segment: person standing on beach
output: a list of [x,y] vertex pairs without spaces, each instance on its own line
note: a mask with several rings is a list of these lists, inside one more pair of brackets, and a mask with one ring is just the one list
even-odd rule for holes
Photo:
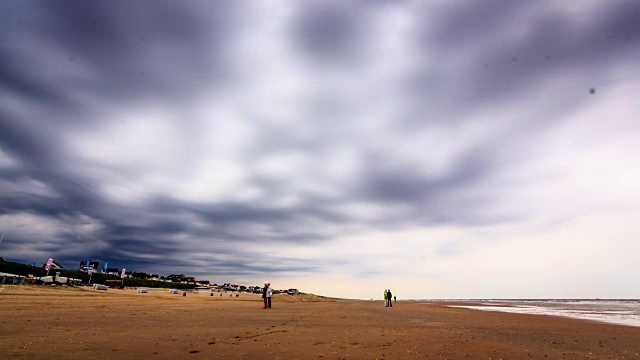
[[385,307],[389,306],[388,305],[387,298],[387,289],[385,289],[384,292],[384,299]]
[[264,286],[262,290],[262,296],[264,304],[264,305],[263,309],[267,309],[268,304],[267,293],[268,286],[267,283],[264,283]]
[[387,292],[387,301],[388,305],[386,306],[391,307],[393,306],[392,303],[392,293],[390,289]]
[[267,283],[266,297],[268,305],[268,308],[271,309],[272,305],[272,293],[273,291],[271,287],[270,288],[270,283]]

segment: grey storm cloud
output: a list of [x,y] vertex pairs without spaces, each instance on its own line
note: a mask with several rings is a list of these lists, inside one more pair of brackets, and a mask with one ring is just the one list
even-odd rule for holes
[[[465,111],[481,104],[510,101],[539,89],[541,80],[562,76],[562,72],[578,70],[587,75],[584,86],[590,86],[588,81],[597,82],[601,74],[605,73],[619,61],[623,61],[637,55],[640,38],[638,24],[632,19],[637,18],[640,7],[633,1],[623,1],[602,6],[588,14],[588,21],[579,16],[564,13],[544,2],[486,0],[471,3],[455,2],[437,9],[429,8],[421,13],[424,20],[421,24],[415,40],[425,53],[435,54],[438,64],[444,67],[454,65],[454,72],[441,71],[437,66],[418,66],[406,79],[408,96],[414,96],[419,111],[428,108],[431,112],[443,105],[451,118],[451,105],[462,101],[468,105],[460,110]],[[465,116],[452,116],[460,119]]]
[[[527,161],[528,153],[519,146],[532,140],[530,115],[508,114],[518,119],[507,125],[485,116],[488,134],[480,141],[460,140],[458,129],[483,107],[513,102],[517,104],[544,91],[545,84],[571,68],[586,75],[577,81],[584,97],[567,96],[565,108],[588,101],[588,88],[600,84],[612,68],[638,55],[640,4],[630,1],[602,3],[585,20],[548,9],[549,4],[524,1],[450,2],[433,7],[408,1],[310,2],[276,3],[289,11],[280,18],[284,25],[265,37],[286,55],[273,60],[246,39],[262,33],[251,26],[275,19],[276,10],[241,1],[156,2],[4,1],[0,5],[0,129],[0,216],[7,221],[1,228],[47,219],[49,228],[11,232],[2,247],[18,259],[28,261],[48,251],[70,264],[81,258],[99,258],[153,271],[158,268],[226,274],[248,274],[268,271],[318,271],[318,262],[281,257],[275,253],[266,258],[251,251],[253,243],[287,247],[320,242],[367,228],[391,229],[446,224],[469,226],[518,221],[520,214],[486,211],[500,199],[502,189],[492,183],[505,169]],[[100,156],[100,148],[78,154],[66,146],[77,133],[87,134],[89,144],[101,138],[104,127],[126,122],[110,115],[148,102],[171,109],[172,136],[155,140],[179,143],[178,160],[159,166],[168,182],[181,183],[190,165],[225,156],[243,172],[246,186],[260,190],[262,197],[247,199],[203,195],[202,199],[185,198],[180,191],[150,192],[142,200],[120,201],[106,195],[104,189],[116,176],[140,185],[150,164],[142,160],[132,166],[86,160],[85,156]],[[407,49],[405,70],[371,86],[370,67],[393,68],[386,55],[375,51],[380,42],[381,14],[403,10],[410,18],[409,32],[401,37]],[[293,63],[291,74],[306,78],[305,90],[280,100],[268,90],[252,96],[256,79],[268,75],[279,61]],[[215,114],[218,100],[232,98],[239,121],[217,113],[209,120],[221,127],[214,142],[190,107],[206,93]],[[438,156],[444,135],[459,145],[448,153],[446,170],[430,171],[429,158]],[[266,158],[294,158],[292,168],[271,172],[259,168]],[[262,113],[258,105],[294,111],[289,120],[280,122],[279,115]],[[386,102],[394,102],[381,120],[359,119],[359,111],[374,116]],[[266,80],[266,87],[286,86],[288,74]],[[246,140],[234,138],[228,127],[248,127]],[[201,148],[236,139],[235,143],[200,154]],[[376,208],[367,214],[351,210],[355,205]],[[552,102],[537,116],[562,106]],[[156,135],[150,127],[143,135],[153,139]],[[126,159],[139,155],[132,151],[119,156]],[[438,130],[435,143],[427,134]],[[224,175],[227,168],[211,170]],[[294,200],[276,202],[290,195]],[[207,268],[193,271],[193,264]],[[112,150],[120,145],[114,137]]]
[[[61,4],[38,2],[22,3],[11,1],[2,5],[9,10],[3,12],[5,44],[12,47],[3,49],[5,55],[1,74],[4,84],[22,95],[45,101],[50,99],[64,105],[64,86],[72,86],[97,92],[102,98],[122,101],[130,97],[163,96],[178,101],[196,88],[203,74],[207,74],[207,82],[223,78],[226,73],[224,54],[226,42],[233,38],[233,25],[228,20],[235,13],[231,2],[193,3],[193,8],[184,8],[165,3],[142,2],[130,3],[119,1],[104,3],[89,3],[78,1],[66,1]],[[67,68],[52,69],[54,63],[43,61],[40,68],[35,68],[20,57],[39,54],[47,48],[51,48],[67,62]],[[45,73],[53,71],[73,70],[74,64],[87,63],[93,70],[88,78],[78,79],[71,76],[63,84]],[[203,20],[203,11],[208,15]]]
[[[545,3],[490,1],[479,1],[470,6],[464,5],[452,10],[450,16],[442,16],[448,22],[436,25],[436,30],[425,35],[427,47],[432,43],[447,44],[454,52],[458,45],[482,44],[482,48],[469,60],[476,63],[461,75],[469,80],[461,89],[461,97],[465,102],[476,103],[518,96],[536,85],[540,78],[552,75],[561,76],[562,71],[579,69],[595,78],[616,62],[636,55],[640,38],[640,28],[634,20],[640,13],[640,7],[630,2],[618,2],[593,13],[588,21],[545,8]],[[527,21],[528,28],[526,34],[510,39],[504,36],[509,25],[513,26],[515,21]]]
[[293,38],[302,52],[312,60],[322,63],[352,63],[348,60],[356,58],[362,55],[360,45],[366,38],[366,9],[359,8],[349,3],[339,2],[310,2],[301,7],[296,15],[291,28]]

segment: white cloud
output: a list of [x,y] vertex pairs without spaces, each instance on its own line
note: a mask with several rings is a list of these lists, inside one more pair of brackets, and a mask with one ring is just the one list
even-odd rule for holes
[[[505,226],[469,229],[447,228],[392,232],[370,232],[355,237],[337,238],[332,243],[305,253],[290,254],[300,258],[313,254],[313,260],[324,265],[323,272],[303,275],[287,275],[280,278],[276,275],[277,282],[292,284],[308,291],[337,297],[370,298],[377,299],[384,288],[391,288],[399,298],[629,298],[638,297],[630,285],[640,280],[635,269],[635,254],[640,248],[635,238],[640,228],[635,220],[636,214],[622,213],[614,215],[598,214],[577,218],[551,228],[539,229],[529,226]],[[285,249],[280,254],[288,255]]]

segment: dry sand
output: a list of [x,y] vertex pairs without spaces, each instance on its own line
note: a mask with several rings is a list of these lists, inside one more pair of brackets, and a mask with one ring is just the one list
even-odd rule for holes
[[126,359],[130,358],[169,359],[487,359],[640,359],[640,328],[589,322],[555,317],[489,312],[447,307],[442,303],[399,302],[392,308],[385,308],[381,301],[334,301],[309,295],[300,297],[284,295],[274,297],[272,310],[263,310],[260,296],[248,295],[234,297],[204,294],[172,295],[166,291],[138,294],[131,290],[98,290],[26,286],[5,286],[0,295],[0,359]]

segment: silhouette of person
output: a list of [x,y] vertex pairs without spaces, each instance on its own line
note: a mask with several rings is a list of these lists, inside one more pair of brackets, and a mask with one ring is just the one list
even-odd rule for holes
[[273,291],[271,287],[270,288],[270,283],[267,283],[266,297],[267,299],[268,308],[271,309],[272,305],[272,293]]
[[263,309],[267,309],[268,304],[267,293],[268,286],[267,283],[264,283],[264,286],[262,290],[262,296],[264,304],[264,305]]

